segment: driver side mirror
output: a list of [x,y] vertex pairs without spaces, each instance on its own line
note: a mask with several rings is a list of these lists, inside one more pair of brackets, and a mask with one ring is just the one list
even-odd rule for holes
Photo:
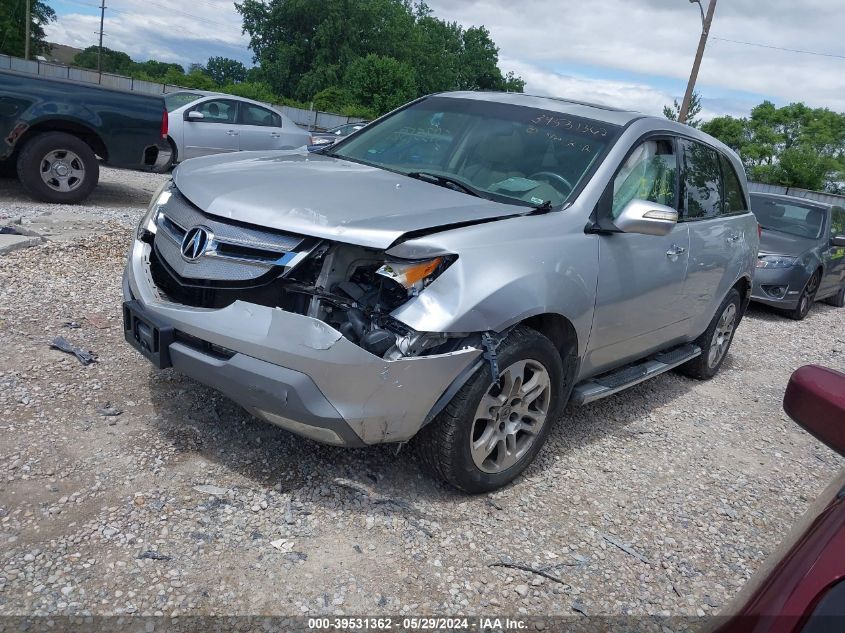
[[678,221],[678,213],[675,209],[661,204],[638,199],[634,199],[625,206],[618,217],[613,221],[616,227],[622,232],[661,236],[667,235],[671,231]]
[[204,113],[194,110],[192,111],[188,111],[185,115],[184,120],[188,121],[189,120],[200,120],[204,119]]
[[838,235],[831,237],[830,242],[830,246],[841,247],[845,247],[845,235]]

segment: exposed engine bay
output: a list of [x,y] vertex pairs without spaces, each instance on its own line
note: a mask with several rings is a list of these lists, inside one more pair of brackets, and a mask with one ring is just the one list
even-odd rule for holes
[[138,236],[151,245],[150,268],[156,287],[169,300],[194,307],[223,308],[238,300],[282,309],[322,320],[336,329],[346,338],[371,353],[387,360],[454,351],[467,336],[460,334],[427,333],[417,332],[390,316],[392,311],[418,294],[452,263],[454,258],[444,256],[416,261],[391,259],[382,251],[365,247],[321,241],[309,242],[307,254],[288,269],[277,268],[257,278],[236,283],[187,278],[176,272],[158,247],[159,240],[164,239],[160,230]]

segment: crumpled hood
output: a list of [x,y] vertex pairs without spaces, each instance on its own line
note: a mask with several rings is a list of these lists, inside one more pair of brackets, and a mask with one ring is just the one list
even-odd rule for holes
[[375,248],[385,249],[406,233],[521,214],[530,211],[526,207],[489,201],[388,171],[301,150],[218,154],[189,160],[178,166],[173,175],[174,182],[181,193],[204,212],[214,215],[260,226]]
[[761,232],[759,251],[760,253],[773,254],[798,257],[816,246],[817,240],[791,235],[785,233],[769,230],[764,228]]

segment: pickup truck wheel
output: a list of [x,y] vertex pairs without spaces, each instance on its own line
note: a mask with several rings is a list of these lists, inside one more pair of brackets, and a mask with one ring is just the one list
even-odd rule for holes
[[490,367],[487,363],[467,382],[432,423],[422,429],[416,440],[419,456],[424,467],[437,477],[466,492],[483,493],[502,487],[519,476],[532,461],[544,443],[563,404],[563,367],[560,354],[548,338],[529,328],[520,326],[512,331],[497,349],[497,360],[500,371],[499,380],[493,381]]
[[824,300],[828,304],[840,308],[845,307],[845,284],[843,284],[838,293]]
[[736,327],[739,323],[741,311],[741,299],[739,293],[736,289],[732,289],[716,312],[708,328],[694,343],[702,349],[701,355],[682,365],[678,368],[679,372],[690,377],[701,380],[709,379],[716,375],[724,361],[729,350]]
[[63,132],[48,132],[37,136],[26,143],[20,153],[17,164],[18,177],[28,193],[38,200],[54,203],[78,203],[87,197],[97,184],[99,175],[99,164],[93,150],[81,139]]

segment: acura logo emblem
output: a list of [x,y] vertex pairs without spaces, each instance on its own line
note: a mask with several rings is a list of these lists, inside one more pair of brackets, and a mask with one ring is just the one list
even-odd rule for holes
[[208,248],[213,236],[210,230],[203,227],[193,227],[186,232],[181,245],[181,253],[183,258],[188,261],[196,261],[205,253]]

